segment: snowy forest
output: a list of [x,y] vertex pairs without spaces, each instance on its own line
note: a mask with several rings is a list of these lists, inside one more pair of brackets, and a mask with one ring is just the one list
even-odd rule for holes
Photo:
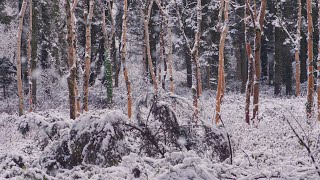
[[320,179],[320,0],[16,0],[0,0],[0,179],[36,180],[111,179],[162,179],[193,179],[197,180],[234,179]]

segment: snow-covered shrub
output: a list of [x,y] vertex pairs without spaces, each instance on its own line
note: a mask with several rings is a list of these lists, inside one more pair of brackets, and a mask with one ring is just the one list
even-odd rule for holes
[[124,124],[127,118],[121,111],[110,111],[102,110],[100,111],[91,111],[82,115],[72,124],[70,129],[61,132],[60,139],[53,142],[46,150],[43,154],[40,161],[42,166],[44,166],[48,171],[48,173],[54,173],[55,169],[62,168],[71,169],[76,166],[83,164],[91,164],[106,167],[116,165],[121,161],[122,157],[129,153],[127,144],[125,138],[125,132],[126,132]]
[[42,150],[49,144],[49,142],[55,139],[59,139],[60,137],[60,130],[62,129],[69,128],[69,124],[62,118],[57,117],[49,115],[45,117],[35,113],[30,113],[19,118],[19,123],[18,128],[21,133],[26,136],[28,135],[29,136],[33,137],[39,148]]
[[123,125],[127,119],[127,118],[122,112],[118,111],[111,111],[107,112],[103,111],[98,111],[85,114],[78,119],[72,126],[70,133],[70,144],[69,144],[74,163],[78,163],[79,164],[83,162],[85,163],[98,165],[105,166],[110,166],[118,164],[121,160],[122,156],[128,154],[128,149],[125,139],[125,126]]
[[13,154],[6,154],[0,156],[0,178],[13,178],[13,177],[21,175],[23,172],[22,173],[22,168],[25,168],[25,163],[23,157],[19,155]]
[[138,136],[140,147],[140,153],[144,153],[151,157],[164,157],[165,153],[186,150],[193,150],[203,157],[207,157],[213,160],[219,161],[223,161],[230,157],[230,148],[227,142],[227,137],[225,132],[218,128],[213,128],[205,124],[202,121],[198,122],[194,122],[191,118],[185,122],[179,121],[175,112],[172,108],[172,102],[167,102],[163,100],[153,102],[149,111],[144,110],[147,103],[138,103],[139,106],[137,114],[138,120],[138,125],[131,127],[131,130],[135,131]]

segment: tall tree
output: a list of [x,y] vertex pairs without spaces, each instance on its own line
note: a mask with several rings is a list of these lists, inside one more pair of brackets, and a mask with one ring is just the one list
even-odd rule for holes
[[255,119],[257,117],[259,109],[259,93],[260,89],[261,69],[261,60],[260,62],[261,54],[261,39],[263,28],[266,9],[267,0],[261,0],[261,4],[259,16],[256,23],[256,18],[252,17],[253,21],[256,25],[255,32],[255,39],[254,59],[254,64],[255,74],[254,78],[253,97],[253,119]]
[[147,57],[148,61],[149,71],[150,72],[153,83],[154,89],[154,95],[157,96],[158,90],[158,82],[155,73],[154,66],[152,58],[153,58],[152,55],[150,42],[149,31],[149,25],[151,13],[152,7],[155,5],[154,0],[148,1],[148,5],[147,3],[145,10],[145,13],[143,17],[144,23],[144,27],[145,43],[147,47]]
[[313,67],[313,29],[312,10],[312,0],[307,0],[307,11],[308,29],[308,39],[307,37],[308,45],[308,83],[307,102],[307,116],[310,117],[311,117],[313,102],[313,90],[314,86]]
[[296,76],[296,96],[300,96],[300,52],[301,32],[302,14],[302,7],[301,0],[297,0],[298,2],[298,12],[297,29],[296,41],[295,52],[295,57],[296,73],[295,78]]
[[83,109],[84,111],[88,111],[88,105],[89,87],[90,67],[91,61],[91,25],[93,14],[94,4],[94,0],[90,0],[89,5],[89,11],[88,13],[88,8],[86,0],[84,0],[84,18],[86,30],[86,36],[85,55],[85,61],[84,80],[84,90],[83,105]]
[[28,75],[29,93],[29,112],[32,112],[33,110],[33,103],[32,94],[33,90],[32,83],[32,69],[31,65],[32,57],[32,48],[31,44],[32,38],[32,22],[33,10],[32,12],[33,6],[32,8],[33,1],[31,0],[29,0],[29,25],[28,40],[27,44],[28,44],[27,56],[28,62]]
[[25,15],[26,7],[26,0],[23,0],[20,12],[19,13],[19,24],[18,28],[17,45],[17,82],[19,101],[19,106],[18,104],[19,110],[19,116],[22,116],[23,114],[23,94],[22,83],[21,70],[22,72],[21,63],[21,39],[23,27],[23,20]]
[[318,111],[317,113],[318,117],[318,121],[320,121],[320,0],[318,0],[318,25],[319,33],[318,50],[318,55],[317,70],[318,70],[317,73],[317,95],[318,93],[317,104]]
[[127,0],[124,0],[124,4],[123,8],[124,12],[123,14],[122,31],[122,41],[121,54],[121,58],[123,69],[125,81],[127,89],[128,103],[128,117],[131,118],[132,114],[132,104],[131,89],[131,85],[130,81],[128,77],[128,73],[126,65],[126,42],[127,24],[127,13],[128,5]]
[[70,119],[76,119],[77,114],[76,95],[76,70],[77,72],[76,65],[76,50],[75,45],[76,47],[75,40],[75,36],[74,11],[77,4],[77,0],[74,0],[73,4],[71,6],[70,4],[70,0],[66,0],[65,7],[67,18],[67,33],[68,53],[68,61],[69,73],[67,78],[68,84],[69,93],[70,113]]
[[221,34],[219,48],[219,58],[218,77],[218,85],[216,99],[216,105],[215,118],[214,118],[217,125],[220,121],[220,117],[221,105],[223,96],[224,86],[224,76],[225,78],[224,71],[224,56],[225,42],[226,36],[228,32],[229,26],[228,28],[229,19],[228,8],[229,4],[228,0],[223,0],[221,5],[221,9],[223,9],[224,15],[224,21]]

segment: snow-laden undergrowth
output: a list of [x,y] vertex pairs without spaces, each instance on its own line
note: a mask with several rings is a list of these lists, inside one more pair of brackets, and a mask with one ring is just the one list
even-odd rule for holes
[[[306,150],[298,140],[285,120],[288,119],[299,134],[310,147],[318,163],[320,159],[319,137],[320,131],[316,119],[305,119],[304,98],[276,99],[269,99],[262,97],[259,117],[259,121],[249,126],[244,123],[243,113],[244,105],[244,96],[236,94],[226,95],[222,111],[222,118],[230,135],[233,152],[233,163],[230,165],[230,157],[223,162],[210,158],[206,152],[200,153],[197,149],[189,151],[185,148],[166,152],[163,157],[159,156],[151,157],[139,152],[139,143],[130,137],[111,146],[118,153],[122,152],[120,160],[108,165],[98,164],[93,166],[90,159],[86,160],[85,155],[81,158],[77,156],[79,162],[70,166],[62,166],[54,157],[63,140],[70,138],[70,131],[75,130],[74,137],[78,136],[85,141],[87,137],[86,146],[81,148],[88,150],[90,145],[97,149],[96,159],[101,163],[106,157],[99,153],[107,149],[111,136],[115,134],[112,122],[130,122],[121,111],[92,111],[81,116],[80,123],[76,124],[67,118],[67,114],[57,112],[47,113],[32,113],[19,118],[13,115],[1,114],[0,119],[0,178],[25,179],[148,179],[266,179],[319,179],[315,167]],[[209,117],[203,121],[210,123],[210,110],[204,106],[213,107],[201,98],[201,104],[204,109],[202,117]],[[105,137],[96,142],[92,142],[91,136],[100,135],[98,131],[106,132]],[[67,141],[68,150],[72,149],[72,141]],[[177,112],[177,118],[183,119]],[[98,147],[93,145],[99,144],[103,145]],[[124,150],[127,145],[128,150]]]

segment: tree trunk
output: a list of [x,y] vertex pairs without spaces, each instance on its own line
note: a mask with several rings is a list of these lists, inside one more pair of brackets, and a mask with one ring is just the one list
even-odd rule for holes
[[267,0],[262,0],[261,3],[259,19],[258,26],[255,30],[256,31],[255,42],[255,47],[254,63],[255,69],[253,97],[253,119],[257,118],[259,109],[259,93],[260,89],[261,69],[261,63],[260,59],[261,49],[261,37],[263,29],[264,21],[266,10],[266,8]]
[[19,110],[19,116],[22,116],[24,112],[23,111],[23,92],[21,72],[22,71],[21,64],[21,39],[23,27],[23,21],[26,9],[26,0],[23,0],[21,8],[19,15],[19,23],[17,41],[17,78],[17,82],[19,101],[19,106],[18,104]]
[[154,89],[154,96],[157,96],[158,90],[158,82],[155,73],[152,58],[150,43],[149,32],[149,23],[151,12],[152,7],[153,5],[153,1],[151,1],[147,8],[146,14],[144,16],[144,29],[145,39],[145,43],[147,47],[147,56],[148,60],[149,72],[150,72],[153,83]]
[[313,102],[314,81],[313,72],[313,30],[312,11],[312,2],[311,0],[307,0],[307,11],[308,29],[308,40],[307,38],[308,44],[308,83],[307,102],[307,117],[309,118],[311,117]]
[[300,45],[301,39],[300,41],[301,35],[301,29],[302,17],[301,8],[302,10],[301,0],[298,0],[298,15],[297,32],[296,43],[295,52],[295,56],[296,74],[295,78],[296,80],[296,96],[300,96],[300,57],[299,59],[300,51]]
[[32,0],[29,0],[29,19],[30,23],[28,37],[28,48],[27,52],[28,64],[28,75],[29,93],[29,112],[32,112],[33,110],[33,105],[32,94],[33,90],[32,85],[32,69],[31,65],[32,57],[31,58],[32,51],[31,47],[32,33],[32,19],[33,13],[32,8],[33,10],[32,4],[33,4]]
[[171,27],[172,26],[168,27],[168,41],[169,47],[168,62],[169,73],[170,79],[170,91],[173,96],[174,92],[174,87],[173,72],[172,56],[172,32]]
[[224,12],[224,23],[223,28],[221,34],[219,48],[219,58],[218,77],[218,85],[216,99],[216,105],[215,118],[215,122],[217,125],[220,121],[220,119],[221,115],[220,115],[222,99],[224,94],[224,87],[225,83],[224,76],[224,54],[225,42],[226,36],[228,32],[228,24],[229,20],[228,15],[228,8],[229,4],[228,0],[224,0],[221,5],[223,6]]
[[88,105],[89,87],[90,68],[91,60],[91,25],[93,14],[94,4],[94,0],[90,0],[89,7],[89,15],[88,12],[88,8],[85,1],[84,2],[84,15],[85,17],[84,18],[86,30],[86,35],[85,54],[85,61],[84,80],[84,84],[83,88],[84,93],[83,102],[83,109],[84,111],[88,111]]
[[132,106],[131,89],[131,84],[128,77],[128,72],[126,66],[126,40],[127,22],[127,0],[124,0],[124,10],[122,28],[122,43],[121,54],[121,58],[123,69],[125,81],[126,82],[128,101],[128,117],[131,118],[132,114]]
[[317,75],[317,89],[318,97],[317,101],[318,115],[318,121],[320,121],[320,0],[318,0],[318,25],[319,33],[318,50],[318,55],[317,70],[318,70]]
[[68,53],[68,60],[69,74],[67,78],[68,84],[69,93],[70,109],[70,117],[71,119],[75,119],[77,115],[76,110],[77,112],[76,97],[76,71],[75,46],[75,30],[73,18],[74,14],[74,10],[77,3],[77,0],[75,0],[71,8],[70,5],[70,0],[66,0],[65,6],[67,17],[67,33]]

